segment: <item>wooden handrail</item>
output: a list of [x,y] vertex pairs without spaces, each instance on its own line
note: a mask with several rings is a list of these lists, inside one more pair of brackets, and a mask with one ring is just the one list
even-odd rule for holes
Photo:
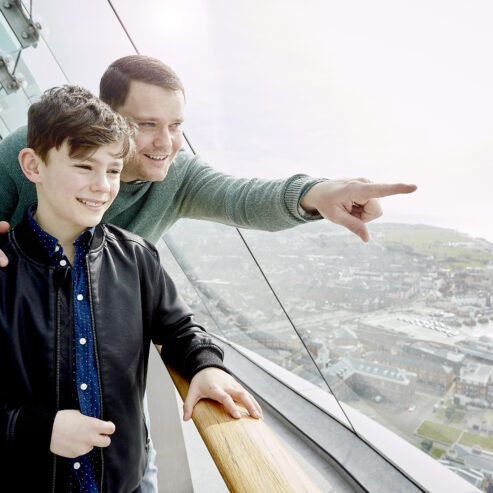
[[[221,404],[211,400],[202,400],[195,406],[192,418],[199,432],[230,492],[237,493],[267,493],[271,492],[282,493],[321,493],[321,491],[281,443],[264,421],[251,418],[245,409],[240,408],[243,416],[239,419],[230,418]],[[167,366],[169,373],[182,399],[187,395],[189,384],[174,368]]]

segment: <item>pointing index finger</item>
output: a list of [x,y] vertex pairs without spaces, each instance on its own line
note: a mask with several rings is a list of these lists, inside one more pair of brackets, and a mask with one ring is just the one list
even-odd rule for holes
[[417,186],[413,184],[407,184],[400,183],[396,184],[362,184],[362,192],[366,197],[366,199],[375,198],[379,198],[399,194],[408,194],[414,192],[417,188]]

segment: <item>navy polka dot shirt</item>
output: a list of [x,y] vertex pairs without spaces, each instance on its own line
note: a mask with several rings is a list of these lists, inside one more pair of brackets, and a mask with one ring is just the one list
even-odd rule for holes
[[[47,233],[42,229],[34,218],[36,205],[32,205],[28,212],[30,225],[44,246],[57,269],[71,269],[73,282],[73,301],[74,313],[72,386],[73,390],[72,399],[74,407],[80,409],[81,413],[88,416],[99,418],[101,413],[101,399],[99,382],[95,356],[93,329],[88,288],[88,282],[85,259],[95,227],[90,228],[83,232],[74,242],[75,250],[73,267],[70,263],[57,239]],[[98,493],[98,478],[101,472],[100,455],[100,449],[95,448],[90,452],[83,456],[68,460],[70,469],[70,483],[67,487],[69,492]]]

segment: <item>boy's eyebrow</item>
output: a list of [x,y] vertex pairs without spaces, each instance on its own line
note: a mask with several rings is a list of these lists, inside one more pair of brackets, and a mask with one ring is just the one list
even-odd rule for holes
[[[80,162],[85,162],[100,163],[100,161],[99,160],[92,157],[93,156],[88,156],[88,157],[81,159]],[[119,157],[116,155],[113,156],[116,158],[115,161],[111,162],[110,165],[123,165],[123,164]]]

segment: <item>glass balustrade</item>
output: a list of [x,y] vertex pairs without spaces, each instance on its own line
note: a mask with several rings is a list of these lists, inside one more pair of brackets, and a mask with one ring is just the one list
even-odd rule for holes
[[[67,82],[83,85],[97,93],[99,77],[110,62],[135,51],[120,21],[141,53],[161,58],[179,73],[187,91],[187,135],[194,147],[213,167],[238,176],[276,178],[300,172],[331,178],[366,176],[376,181],[414,181],[421,187],[414,195],[383,199],[385,217],[370,227],[372,242],[365,244],[344,229],[323,220],[278,233],[258,232],[192,220],[179,221],[158,245],[165,265],[174,273],[188,302],[211,331],[340,401],[342,408],[360,411],[487,492],[492,483],[493,413],[493,236],[487,199],[491,182],[493,70],[487,62],[493,37],[488,20],[493,12],[490,2],[420,2],[404,6],[391,2],[260,2],[236,3],[200,0],[184,3],[145,1],[137,5],[122,0],[109,3],[32,2],[33,18],[43,26],[38,46],[23,49],[0,14],[0,47],[24,82],[16,93],[0,92],[0,135],[4,137],[25,122],[27,107],[44,89]],[[337,419],[352,427],[340,410]]]

